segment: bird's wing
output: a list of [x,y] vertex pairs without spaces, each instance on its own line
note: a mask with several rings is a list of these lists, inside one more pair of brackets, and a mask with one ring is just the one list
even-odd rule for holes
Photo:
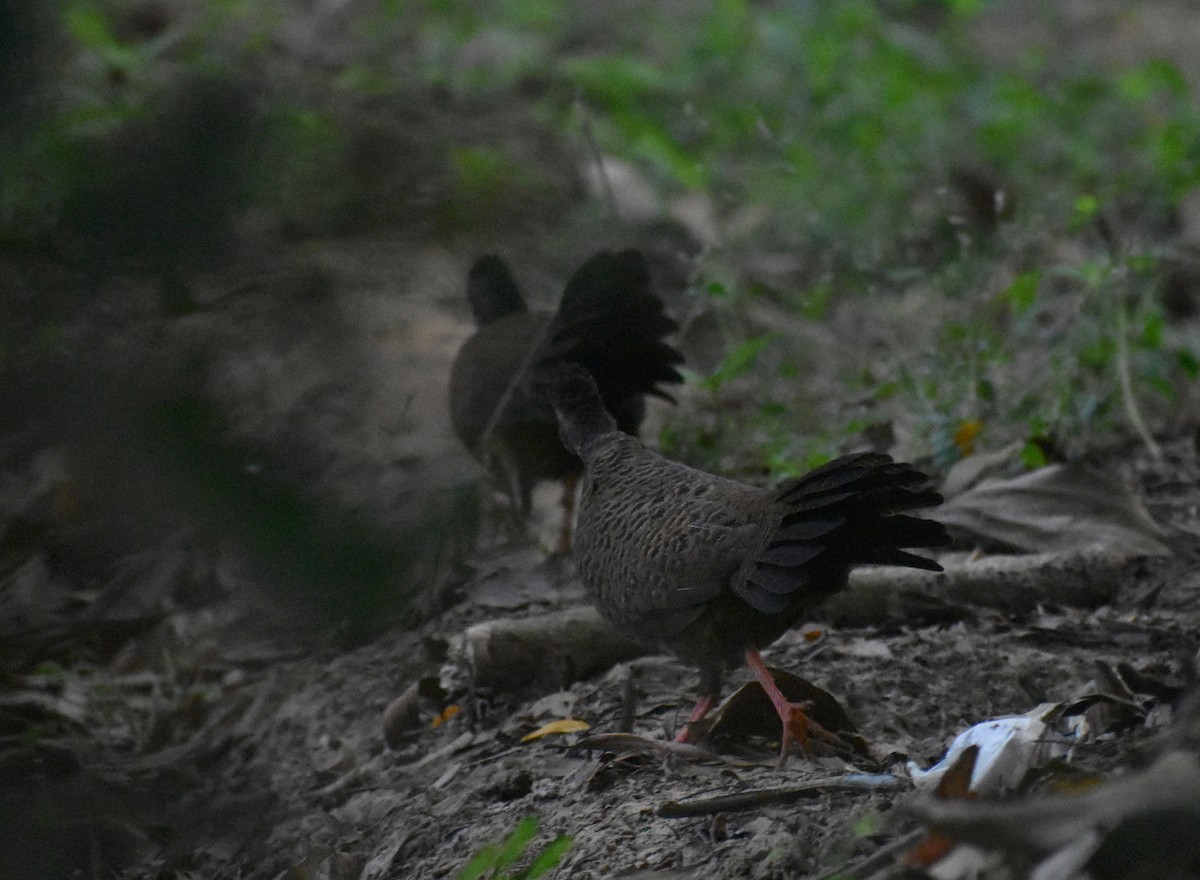
[[593,590],[607,616],[646,639],[660,641],[683,629],[705,610],[706,605],[729,589],[731,578],[757,543],[761,527],[756,511],[771,498],[769,492],[705,473],[650,453],[631,438],[613,434],[607,448],[597,453],[584,480],[594,482],[593,495],[585,498],[579,540],[594,544],[595,551],[586,553],[584,564],[590,568]]
[[[461,441],[474,452],[488,426],[503,431],[505,425],[542,421],[552,433],[558,430],[552,410],[531,399],[525,383],[536,348],[551,317],[546,311],[511,313],[484,326],[465,342],[457,354],[451,370],[449,397],[452,424]],[[497,411],[503,405],[503,422]]]

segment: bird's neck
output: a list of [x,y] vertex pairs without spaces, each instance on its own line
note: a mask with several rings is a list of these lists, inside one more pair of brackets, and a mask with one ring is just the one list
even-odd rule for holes
[[558,407],[560,435],[564,445],[586,462],[590,459],[595,450],[612,434],[620,434],[615,421],[596,397],[595,401],[587,401],[588,405],[565,407]]

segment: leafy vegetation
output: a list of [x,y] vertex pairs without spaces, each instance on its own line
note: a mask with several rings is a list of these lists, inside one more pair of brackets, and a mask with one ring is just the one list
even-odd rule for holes
[[480,849],[457,875],[457,880],[477,880],[482,877],[494,880],[531,880],[548,875],[557,867],[570,848],[572,841],[569,836],[561,835],[555,838],[533,856],[526,867],[514,871],[515,864],[520,861],[536,837],[539,827],[539,819],[532,815],[520,820],[513,832],[500,844],[489,844]]
[[[857,301],[887,318],[906,297],[926,297],[928,318],[906,349],[819,365],[764,329],[730,318],[728,352],[716,370],[696,380],[719,411],[748,372],[772,377],[747,430],[764,469],[787,474],[828,456],[864,432],[898,419],[912,448],[948,461],[964,453],[962,426],[974,423],[981,446],[1025,439],[1031,463],[1047,449],[1071,453],[1113,433],[1161,426],[1200,368],[1196,328],[1170,322],[1158,299],[1180,203],[1200,186],[1200,119],[1192,87],[1178,67],[1161,58],[1102,67],[1069,51],[983,52],[979,24],[994,10],[981,0],[761,4],[731,0],[705,5],[686,29],[655,5],[624,4],[616,14],[537,0],[383,2],[355,23],[355,58],[329,74],[329,94],[268,95],[243,149],[249,170],[228,198],[231,211],[265,207],[303,225],[307,216],[394,223],[406,209],[378,207],[411,198],[409,212],[429,214],[435,234],[456,235],[481,218],[527,202],[535,212],[554,199],[538,158],[517,147],[444,131],[409,176],[377,172],[388,160],[405,166],[402,140],[362,137],[362,119],[345,108],[419,99],[464,108],[505,105],[540,133],[630,161],[665,198],[700,193],[714,204],[723,232],[705,253],[692,292],[721,314],[740,316],[751,302],[766,302],[807,323],[829,320],[842,303]],[[115,0],[72,0],[54,5],[50,30],[70,45],[46,110],[0,161],[0,240],[22,240],[56,228],[65,210],[94,194],[97,147],[152,114],[169,93],[170,70],[230,74],[259,65],[283,12],[275,3],[213,2],[193,27],[139,34]],[[832,369],[853,405],[769,398],[776,381]],[[711,413],[708,425],[669,425],[663,440],[689,455],[730,438]],[[794,254],[800,269],[785,279],[756,280],[743,270],[746,255],[761,252]],[[1048,6],[1036,15],[1051,32],[1064,30],[1060,11]],[[432,196],[412,194],[437,179]]]

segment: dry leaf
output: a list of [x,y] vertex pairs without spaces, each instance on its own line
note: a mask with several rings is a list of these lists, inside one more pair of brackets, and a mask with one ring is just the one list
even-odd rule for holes
[[[964,749],[955,762],[943,774],[934,792],[934,797],[943,800],[966,799],[973,797],[970,786],[980,749],[976,744]],[[932,831],[924,837],[916,846],[905,854],[902,860],[905,864],[920,867],[927,867],[945,858],[956,845],[951,839]]]
[[582,720],[570,718],[566,718],[549,722],[536,730],[522,737],[520,742],[528,742],[536,740],[548,735],[557,734],[575,733],[590,729],[590,725]]
[[1163,531],[1153,520],[1135,495],[1121,482],[1102,473],[1076,465],[1051,465],[1011,479],[988,479],[943,503],[936,517],[952,529],[976,541],[1026,552],[1066,552],[1100,546],[1108,553],[1126,557],[1170,555],[1170,551],[1162,541]]
[[1020,454],[1024,446],[1024,442],[1018,441],[996,450],[977,451],[953,464],[947,472],[940,489],[944,497],[949,499],[971,488],[987,478],[998,478],[1003,472],[1011,473],[1013,468],[1020,465]]
[[1193,830],[1200,825],[1200,761],[1188,751],[1169,751],[1144,771],[1130,773],[1079,794],[1060,794],[1014,799],[940,800],[928,797],[909,804],[905,810],[946,838],[1005,852],[1021,860],[1036,860],[1040,863],[1029,876],[1051,879],[1078,875],[1061,867],[1086,865],[1086,872],[1097,878],[1191,877],[1200,865],[1200,848]]
[[[750,681],[732,694],[713,714],[707,733],[708,739],[727,738],[740,742],[751,736],[760,736],[777,740],[781,732],[779,716],[758,681]],[[809,704],[805,711],[809,718],[827,731],[834,734],[860,756],[869,757],[869,749],[838,700],[833,695],[802,678],[786,671],[770,668],[770,672],[783,695],[791,702]]]
[[953,435],[953,443],[963,456],[970,456],[974,451],[975,440],[982,430],[983,425],[981,421],[973,419],[962,421],[958,424]]
[[443,709],[431,722],[431,728],[437,728],[457,715],[462,710],[458,705],[452,704]]

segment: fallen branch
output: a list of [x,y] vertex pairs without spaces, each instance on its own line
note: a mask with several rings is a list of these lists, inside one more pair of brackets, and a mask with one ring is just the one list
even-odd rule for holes
[[755,789],[711,797],[667,802],[658,807],[658,815],[665,818],[686,818],[755,809],[780,804],[785,804],[817,794],[834,791],[899,791],[908,787],[908,783],[890,774],[851,774],[843,776],[818,779],[801,785],[770,789]]
[[749,767],[758,766],[757,762],[741,761],[729,758],[689,743],[666,740],[652,739],[629,733],[614,733],[612,734],[597,734],[582,739],[574,745],[575,748],[587,750],[595,749],[614,752],[656,754],[697,762],[716,763],[731,767]]
[[530,686],[555,689],[602,672],[620,662],[648,653],[644,647],[619,634],[604,622],[591,605],[569,608],[533,617],[496,619],[471,626],[464,632],[455,660],[465,666],[473,684],[478,687],[507,690]]
[[947,602],[991,608],[1014,615],[1032,612],[1040,603],[1089,608],[1111,602],[1120,586],[1129,557],[1092,550],[1075,552],[984,556],[956,561],[942,560],[946,571],[938,573],[888,567],[859,568],[851,573],[849,588],[824,604],[820,610],[820,617],[841,624],[866,625],[910,617],[910,608],[921,608],[931,598]]
[[[852,572],[848,589],[823,605],[816,616],[844,625],[870,625],[898,619],[913,619],[917,609],[927,609],[930,600],[988,607],[1014,614],[1030,612],[1041,602],[1091,608],[1111,601],[1120,585],[1127,558],[1098,552],[1067,554],[1043,554],[985,557],[946,563],[946,571],[940,574],[892,567],[863,568]],[[503,690],[530,686],[554,689],[604,671],[618,663],[649,653],[648,649],[618,634],[588,604],[532,617],[494,619],[466,629],[451,662],[466,671],[475,686]]]

